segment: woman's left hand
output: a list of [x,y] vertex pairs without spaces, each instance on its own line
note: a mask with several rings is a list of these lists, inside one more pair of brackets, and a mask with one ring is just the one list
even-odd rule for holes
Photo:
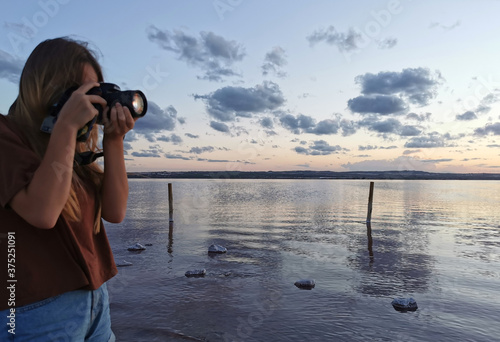
[[[104,132],[104,137],[106,140],[123,139],[126,133],[134,127],[136,119],[133,118],[128,108],[123,106],[118,102],[114,105],[108,109],[107,113],[105,112],[103,116]],[[108,116],[108,112],[109,114],[109,119]]]

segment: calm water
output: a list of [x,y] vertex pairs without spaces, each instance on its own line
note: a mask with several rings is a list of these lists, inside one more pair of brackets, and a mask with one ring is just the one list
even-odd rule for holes
[[[500,341],[500,181],[375,181],[375,186],[370,247],[366,221],[369,180],[130,180],[129,208],[125,222],[117,225],[106,225],[116,260],[133,262],[133,266],[119,268],[120,274],[109,283],[113,327],[119,341],[489,341]],[[391,304],[393,297],[415,297],[419,307],[418,311],[402,313],[394,310]],[[167,182],[172,182],[174,191],[174,226],[169,230]],[[314,278],[317,286],[312,290],[300,290],[293,283],[302,278]],[[207,252],[209,245],[214,243],[227,247],[229,253],[212,257]],[[141,253],[128,252],[125,247],[137,242],[153,244]],[[205,278],[186,278],[186,270],[207,269]]]

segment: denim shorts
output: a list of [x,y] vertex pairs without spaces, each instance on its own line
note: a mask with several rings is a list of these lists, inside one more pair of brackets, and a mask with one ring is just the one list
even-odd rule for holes
[[109,298],[106,283],[98,289],[93,291],[87,290],[78,290],[69,292],[21,307],[15,309],[15,330],[12,330],[12,318],[6,317],[10,315],[10,310],[0,311],[0,341],[61,342],[85,341],[94,342],[115,342],[115,337],[111,329],[111,324],[109,306]]

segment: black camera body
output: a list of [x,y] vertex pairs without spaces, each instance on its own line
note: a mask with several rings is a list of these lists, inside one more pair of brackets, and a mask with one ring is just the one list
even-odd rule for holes
[[[130,110],[132,117],[136,118],[144,116],[147,110],[147,100],[143,92],[136,90],[131,90],[121,91],[119,86],[115,84],[102,82],[100,85],[91,89],[86,93],[89,95],[96,95],[100,96],[106,100],[109,109],[117,102]],[[53,105],[48,116],[44,120],[40,129],[43,132],[50,134],[57,119],[60,111],[71,95],[78,87],[72,87],[63,94],[57,103]],[[99,104],[94,104],[94,106],[99,112],[97,116],[78,131],[77,141],[86,141],[94,124],[103,125],[103,107]],[[110,114],[108,110],[108,119]]]
[[[102,82],[98,87],[91,88],[86,94],[93,95],[98,95],[105,99],[109,108],[110,108],[117,102],[130,110],[132,117],[141,117],[145,115],[147,110],[147,101],[145,96],[140,90],[133,90],[121,91],[118,85],[111,83],[106,83]],[[102,106],[98,104],[93,104],[99,112],[96,123],[101,125],[103,122],[103,110]]]

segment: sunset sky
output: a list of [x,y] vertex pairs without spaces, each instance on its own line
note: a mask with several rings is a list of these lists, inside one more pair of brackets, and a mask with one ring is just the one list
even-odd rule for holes
[[325,0],[295,1],[286,0],[112,1],[41,0],[37,1],[10,1],[2,3],[0,47],[0,113],[5,114],[17,95],[19,76],[25,61],[35,46],[45,39],[68,36],[89,42],[98,53],[106,81],[118,84],[123,89],[141,89],[149,99],[149,110],[125,139],[127,167],[129,171],[180,170],[237,170],[241,171],[324,170],[341,171],[374,170],[418,170],[442,172],[500,172],[500,0],[444,0],[432,1],[386,0],[343,1]]

